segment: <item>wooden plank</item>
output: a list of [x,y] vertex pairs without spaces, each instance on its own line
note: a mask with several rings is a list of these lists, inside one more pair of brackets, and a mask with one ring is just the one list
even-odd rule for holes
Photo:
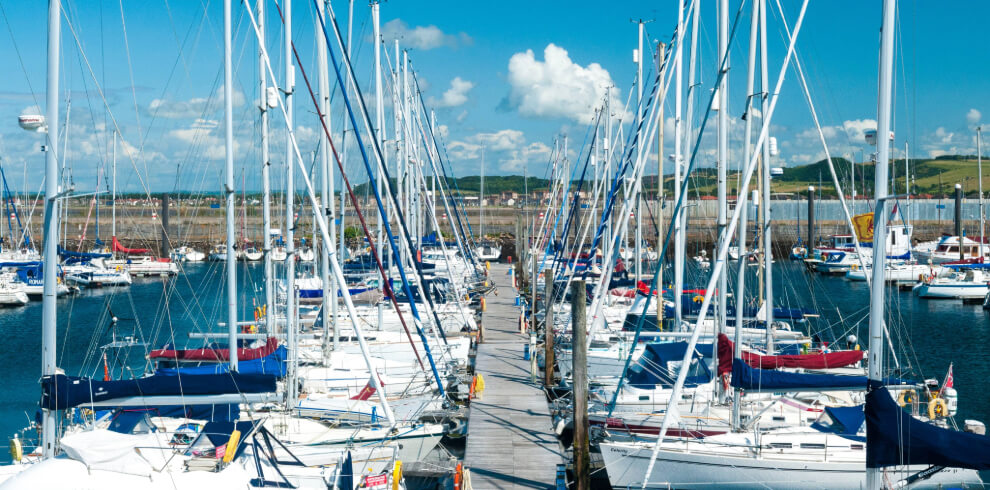
[[466,467],[470,468],[472,487],[478,489],[552,488],[554,484],[556,465],[563,462],[562,450],[554,432],[545,393],[539,384],[530,382],[529,361],[524,359],[524,345],[529,343],[528,337],[518,333],[519,308],[512,305],[517,291],[512,288],[508,264],[492,264],[490,277],[498,287],[498,296],[490,295],[486,298],[487,310],[483,315],[486,339],[478,348],[475,371],[484,377],[485,389],[480,398],[472,401],[469,413],[467,442],[464,461]]

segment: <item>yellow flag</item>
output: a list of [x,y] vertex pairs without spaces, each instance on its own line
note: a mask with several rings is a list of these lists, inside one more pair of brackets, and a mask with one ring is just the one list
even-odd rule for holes
[[857,240],[861,242],[872,242],[873,240],[874,217],[873,213],[866,213],[858,215],[852,217],[852,221],[856,231]]

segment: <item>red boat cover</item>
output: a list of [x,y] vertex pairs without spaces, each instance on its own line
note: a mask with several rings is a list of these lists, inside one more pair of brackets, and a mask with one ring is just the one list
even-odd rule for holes
[[[855,364],[863,359],[864,351],[858,350],[849,350],[818,354],[786,355],[773,356],[756,354],[751,352],[742,352],[742,358],[749,366],[759,369],[793,368],[822,369],[843,367]],[[718,338],[718,354],[719,360],[718,371],[719,375],[732,372],[732,364],[734,348],[734,343],[724,334],[720,334]]]
[[128,254],[145,254],[150,252],[150,249],[135,249],[124,247],[118,240],[115,236],[112,239],[113,250],[116,252],[120,252]]
[[[176,350],[178,349],[162,349],[152,350],[149,356],[152,359],[161,359],[181,361],[193,361],[224,362],[229,360],[229,349],[221,349],[204,348],[200,349]],[[268,338],[264,346],[257,348],[238,348],[237,351],[238,360],[245,361],[258,359],[272,354],[278,346],[278,342],[276,338]]]

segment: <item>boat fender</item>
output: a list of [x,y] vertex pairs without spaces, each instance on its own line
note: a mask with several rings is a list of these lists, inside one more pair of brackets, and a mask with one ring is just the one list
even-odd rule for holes
[[392,490],[400,490],[401,486],[402,478],[402,464],[401,460],[396,460],[393,467],[392,476]]
[[948,408],[947,404],[943,398],[934,398],[929,402],[928,407],[928,413],[929,419],[934,420],[938,417],[942,417],[946,416],[948,412]]
[[905,390],[900,393],[898,397],[897,402],[899,406],[904,407],[910,404],[915,404],[915,395],[913,391],[909,390]]
[[239,430],[234,429],[231,433],[230,438],[227,443],[225,451],[222,459],[224,463],[230,463],[234,458],[241,434]]
[[20,462],[23,457],[23,449],[22,444],[19,438],[15,436],[12,440],[11,438],[9,445],[9,449],[11,457],[14,462]]

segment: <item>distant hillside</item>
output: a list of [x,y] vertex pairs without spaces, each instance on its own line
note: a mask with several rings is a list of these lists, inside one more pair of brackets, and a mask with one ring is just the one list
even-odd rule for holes
[[[975,197],[977,192],[977,161],[975,155],[946,155],[930,159],[910,159],[909,164],[912,180],[912,194],[951,195],[955,184],[961,183],[967,197]],[[806,193],[808,186],[820,187],[822,196],[836,196],[827,160],[821,160],[807,165],[783,168],[783,174],[772,177],[772,192],[777,193]],[[855,184],[858,195],[872,196],[874,187],[875,165],[871,162],[853,164],[845,158],[834,158],[833,163],[846,196],[851,195],[850,174],[855,166]],[[710,167],[694,169],[689,186],[692,197],[698,196],[715,195],[717,186],[717,169]],[[509,176],[485,176],[486,193],[490,195],[505,191],[524,192],[524,176],[513,175]],[[480,176],[467,176],[449,180],[449,187],[459,189],[464,195],[476,195],[480,189]],[[904,158],[893,161],[891,170],[895,178],[895,193],[904,193]],[[549,189],[549,180],[529,176],[528,187],[529,192]],[[643,177],[643,189],[651,196],[657,187],[657,175],[648,175]],[[729,172],[727,179],[727,185],[730,195],[735,195],[739,177],[738,172]],[[673,191],[673,176],[667,173],[664,177],[664,194],[669,197]],[[990,159],[987,159],[983,185],[986,191],[990,193]],[[368,184],[361,184],[354,189],[360,194],[365,194]],[[584,188],[591,189],[587,181]]]

